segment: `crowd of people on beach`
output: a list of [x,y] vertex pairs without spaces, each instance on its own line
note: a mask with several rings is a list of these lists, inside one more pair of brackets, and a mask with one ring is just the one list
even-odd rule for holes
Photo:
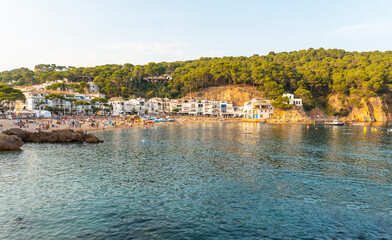
[[[54,118],[40,119],[41,118],[25,119],[17,119],[12,122],[12,127],[22,128],[24,129],[38,132],[48,130],[69,128],[72,129],[76,128],[79,129],[84,129],[92,131],[97,130],[103,130],[108,128],[127,127],[131,128],[136,127],[146,127],[153,126],[154,122],[141,119],[137,118],[123,117],[97,117],[65,116],[55,116]],[[0,128],[3,130],[3,126],[1,124]]]
[[[141,127],[146,128],[153,127],[157,124],[175,124],[201,122],[210,122],[214,119],[199,117],[182,117],[178,116],[174,122],[174,120],[168,121],[168,119],[160,117],[159,119],[153,120],[147,117],[131,116],[82,116],[70,115],[66,116],[56,115],[51,118],[36,118],[5,120],[0,120],[4,122],[0,122],[0,131],[15,127],[25,129],[25,130],[38,132],[45,131],[50,131],[56,129],[82,129],[85,131],[95,131],[116,128],[137,128]],[[217,118],[216,121],[228,121],[227,119],[223,119]],[[9,120],[13,124],[7,123]],[[4,127],[1,123],[6,123]]]

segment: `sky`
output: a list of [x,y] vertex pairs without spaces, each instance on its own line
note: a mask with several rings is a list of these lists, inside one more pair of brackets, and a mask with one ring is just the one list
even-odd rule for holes
[[391,50],[392,38],[392,0],[374,0],[370,1],[354,0],[246,0],[142,0],[61,0],[0,0],[0,71],[24,67],[32,69],[38,64],[54,64],[64,66],[86,67],[107,64],[147,64],[148,62],[179,61],[208,57],[264,55],[270,52],[287,52],[313,48],[336,48],[351,51],[384,51]]

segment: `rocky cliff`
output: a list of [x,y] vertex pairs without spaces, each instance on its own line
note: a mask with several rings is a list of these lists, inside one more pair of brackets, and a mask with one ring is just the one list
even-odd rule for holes
[[193,97],[204,98],[218,100],[225,100],[232,101],[235,106],[243,106],[244,103],[251,100],[253,98],[258,98],[263,97],[263,93],[257,90],[256,87],[248,86],[230,85],[225,86],[211,87],[202,90],[198,92],[192,93],[187,94],[186,98]]
[[275,109],[273,116],[269,119],[267,119],[268,124],[269,123],[307,123],[311,122],[311,121],[310,117],[309,119],[302,107],[297,109],[283,110],[279,109]]
[[367,98],[369,99],[364,98],[346,97],[339,95],[334,95],[329,98],[329,104],[335,112],[347,111],[348,115],[342,118],[342,120],[347,121],[372,122],[377,122],[392,121],[392,114],[391,110],[392,108],[392,104],[388,103],[387,99],[390,99],[390,96],[385,95],[382,97],[378,96]]

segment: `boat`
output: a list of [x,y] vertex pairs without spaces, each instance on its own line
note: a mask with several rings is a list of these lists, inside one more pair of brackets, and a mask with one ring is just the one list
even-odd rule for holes
[[343,126],[344,124],[344,122],[340,122],[336,119],[332,122],[324,122],[324,125],[328,125],[339,126]]
[[355,126],[363,126],[366,124],[362,122],[363,123],[358,123],[354,121],[350,123],[350,125]]

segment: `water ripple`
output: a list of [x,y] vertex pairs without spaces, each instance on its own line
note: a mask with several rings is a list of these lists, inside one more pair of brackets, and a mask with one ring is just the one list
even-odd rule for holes
[[306,126],[239,123],[235,129],[230,123],[218,123],[183,126],[165,126],[149,129],[116,130],[96,133],[106,141],[100,145],[82,144],[24,144],[22,151],[0,153],[0,228],[0,239],[147,239],[203,239],[207,238],[246,239],[334,239],[389,239],[392,235],[392,135],[371,132],[364,134],[360,128],[332,128],[311,126],[307,131]]

